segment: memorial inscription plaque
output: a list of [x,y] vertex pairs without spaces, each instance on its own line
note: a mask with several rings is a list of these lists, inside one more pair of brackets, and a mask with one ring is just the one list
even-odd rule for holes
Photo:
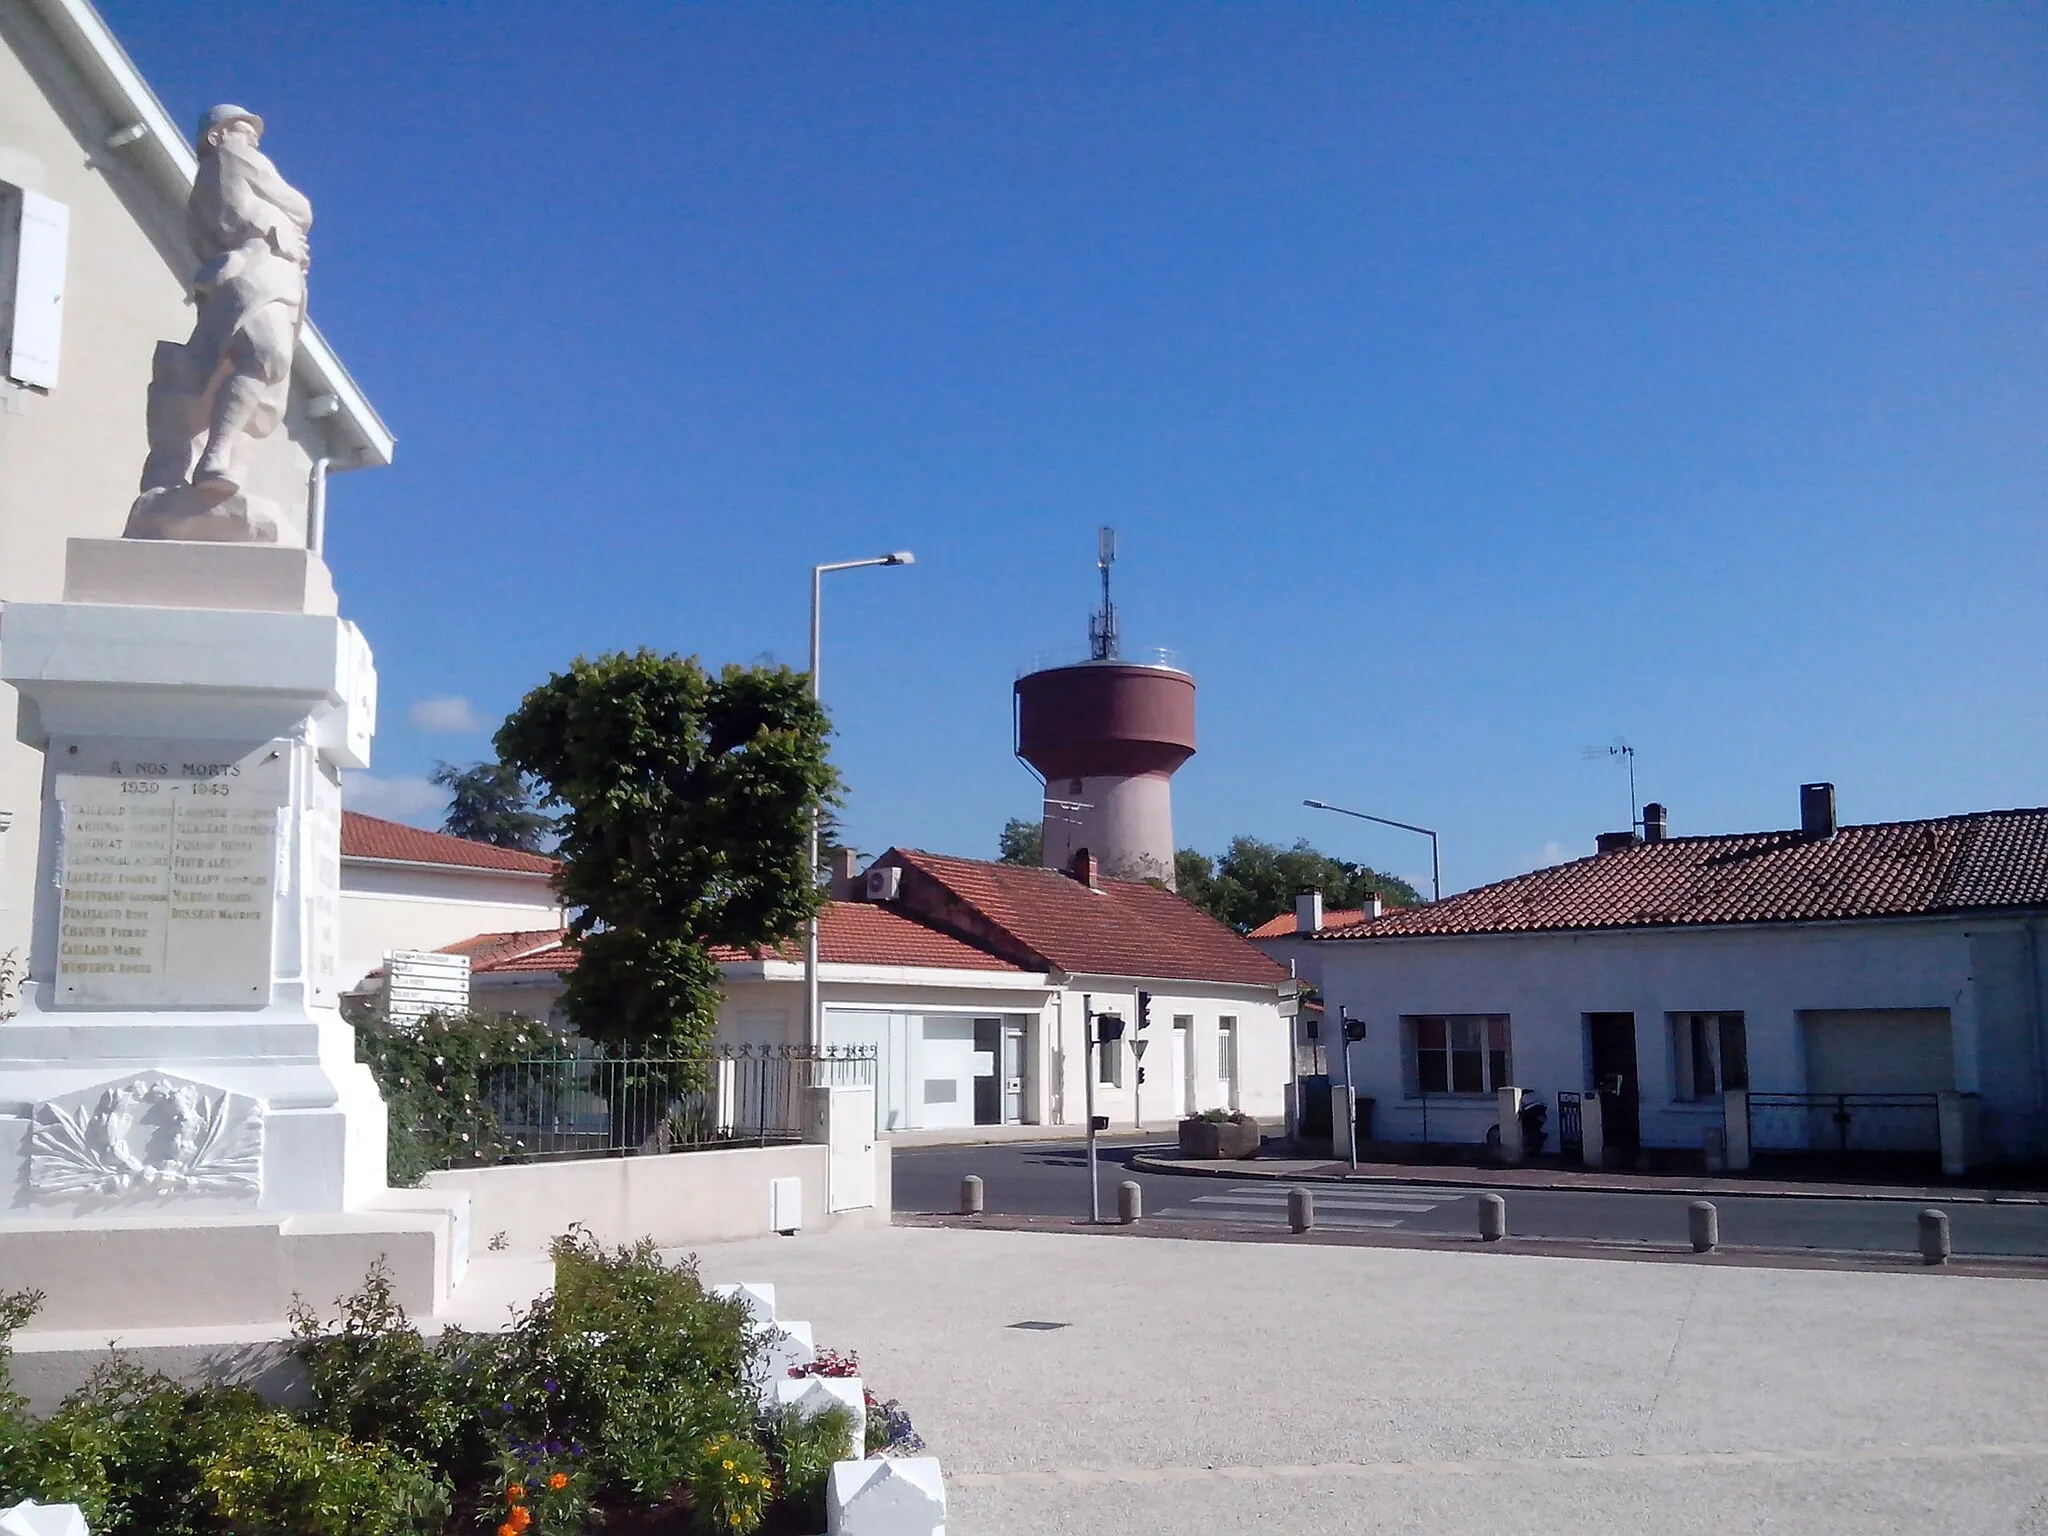
[[290,802],[290,746],[272,741],[250,748],[218,743],[100,740],[53,744],[60,833],[57,876],[61,890],[56,988],[59,1004],[97,1008],[261,1006],[270,1000],[281,815]]

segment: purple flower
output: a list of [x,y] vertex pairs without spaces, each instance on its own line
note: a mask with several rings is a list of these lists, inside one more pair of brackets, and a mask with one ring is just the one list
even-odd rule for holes
[[559,1386],[556,1380],[552,1378],[545,1379],[542,1385],[544,1393],[551,1395],[556,1394],[559,1390]]

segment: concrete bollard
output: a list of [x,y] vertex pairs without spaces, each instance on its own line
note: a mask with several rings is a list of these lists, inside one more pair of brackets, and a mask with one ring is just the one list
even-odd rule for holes
[[1478,1216],[1479,1234],[1482,1241],[1495,1242],[1502,1240],[1506,1233],[1506,1205],[1503,1196],[1489,1193],[1481,1195],[1478,1200]]
[[978,1215],[984,1213],[984,1184],[980,1176],[968,1175],[961,1180],[959,1203],[959,1215]]
[[1287,1200],[1288,1222],[1291,1231],[1298,1234],[1312,1230],[1314,1226],[1314,1205],[1312,1191],[1305,1187],[1294,1187],[1289,1190]]
[[1921,1211],[1918,1216],[1919,1250],[1924,1262],[1929,1265],[1943,1265],[1952,1254],[1949,1220],[1944,1211],[1929,1208]]
[[1120,1183],[1118,1197],[1118,1219],[1121,1224],[1130,1225],[1142,1217],[1142,1188],[1139,1182],[1128,1180]]
[[1716,1250],[1719,1240],[1717,1207],[1707,1200],[1696,1200],[1689,1205],[1688,1214],[1691,1246],[1695,1253],[1707,1253]]

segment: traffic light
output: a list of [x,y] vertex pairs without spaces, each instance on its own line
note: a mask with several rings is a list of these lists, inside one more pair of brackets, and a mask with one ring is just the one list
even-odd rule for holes
[[1098,1043],[1108,1043],[1121,1039],[1125,1029],[1125,1020],[1118,1015],[1110,1014],[1096,1014],[1095,1019]]
[[1365,1021],[1350,1016],[1346,1010],[1342,1015],[1344,1031],[1347,1042],[1357,1042],[1365,1039]]
[[1146,1082],[1146,1069],[1142,1064],[1137,1067],[1137,1082],[1140,1087]]
[[1140,990],[1136,995],[1136,1029],[1141,1032],[1150,1026],[1150,1010],[1152,995],[1147,991]]

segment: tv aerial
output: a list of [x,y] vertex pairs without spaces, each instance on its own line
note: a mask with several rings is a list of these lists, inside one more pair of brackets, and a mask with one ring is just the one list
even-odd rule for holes
[[1618,759],[1626,765],[1629,791],[1630,813],[1630,830],[1640,830],[1641,820],[1638,804],[1635,770],[1636,749],[1621,737],[1616,737],[1609,745],[1586,747],[1581,756],[1588,761],[1601,758]]

